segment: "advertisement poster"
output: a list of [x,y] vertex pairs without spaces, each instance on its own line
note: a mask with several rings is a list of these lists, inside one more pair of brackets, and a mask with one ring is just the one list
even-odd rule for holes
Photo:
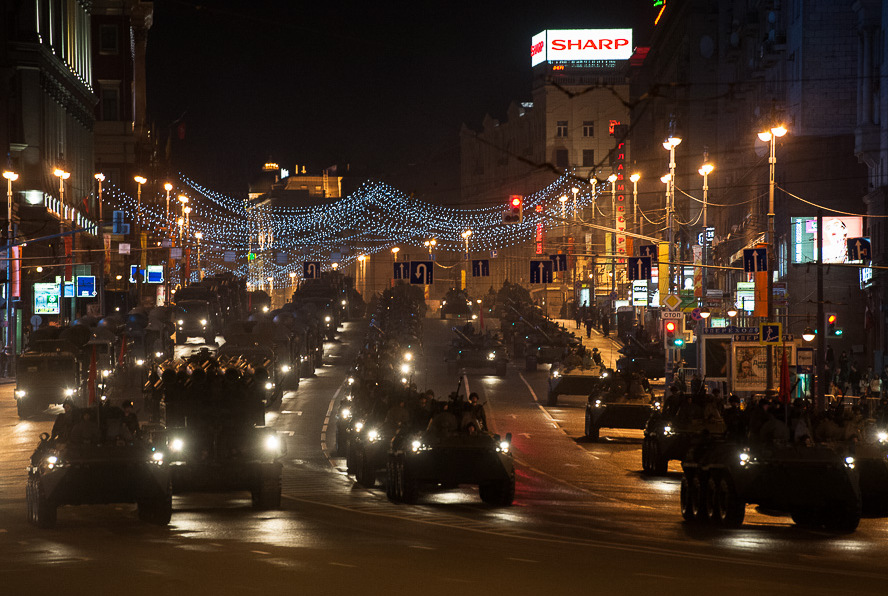
[[[756,342],[734,342],[732,349],[732,391],[749,391],[758,392],[765,391],[767,387],[767,347]],[[773,346],[773,381],[775,389],[779,384],[780,374],[780,365],[784,348],[787,352],[788,366],[794,366],[794,344],[786,343],[785,349],[783,345]]]
[[727,372],[728,356],[732,341],[730,336],[723,337],[704,337],[704,352],[705,350],[703,373],[708,380],[719,381],[727,381],[728,374]]
[[34,314],[42,315],[43,314],[59,314],[59,288],[58,284],[52,283],[34,283]]

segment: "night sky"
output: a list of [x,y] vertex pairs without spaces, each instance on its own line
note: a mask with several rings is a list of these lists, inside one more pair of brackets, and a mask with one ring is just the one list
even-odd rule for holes
[[[241,193],[268,158],[292,170],[294,164],[306,164],[312,174],[334,164],[350,164],[354,175],[396,183],[426,169],[455,168],[458,156],[458,135],[462,122],[477,130],[486,113],[503,120],[510,101],[530,100],[530,38],[543,29],[634,27],[636,42],[650,12],[651,0],[517,3],[493,2],[343,3],[212,0],[205,4],[167,0],[154,3],[154,21],[148,41],[148,112],[163,147],[171,130],[173,167],[221,192]],[[178,141],[179,128],[172,125],[183,117],[185,140]]]

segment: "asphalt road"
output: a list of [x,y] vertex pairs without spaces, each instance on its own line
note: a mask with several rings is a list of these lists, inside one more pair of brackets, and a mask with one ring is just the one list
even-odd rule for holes
[[[841,535],[796,529],[788,518],[768,515],[749,507],[744,528],[728,531],[683,524],[678,509],[678,466],[665,478],[647,478],[640,473],[641,431],[603,431],[603,440],[594,444],[583,440],[583,399],[562,397],[557,408],[545,408],[546,366],[533,373],[512,365],[504,379],[469,370],[466,383],[487,405],[489,422],[498,433],[512,432],[518,475],[515,505],[500,510],[482,504],[475,488],[464,488],[424,495],[415,506],[388,503],[383,488],[360,489],[344,473],[344,461],[330,456],[335,405],[364,330],[362,322],[347,323],[339,341],[328,345],[324,368],[285,396],[281,411],[268,415],[268,423],[287,438],[288,453],[284,474],[282,511],[253,512],[247,493],[175,496],[172,523],[164,529],[138,522],[134,505],[62,507],[54,530],[38,530],[25,522],[25,465],[40,432],[50,430],[52,412],[26,422],[17,420],[10,384],[0,388],[0,594],[153,594],[525,594],[586,592],[729,593],[884,594],[888,583],[888,519],[865,518],[856,533]],[[457,387],[457,376],[442,362],[451,323],[429,318],[415,380],[420,389],[432,388],[442,397]]]

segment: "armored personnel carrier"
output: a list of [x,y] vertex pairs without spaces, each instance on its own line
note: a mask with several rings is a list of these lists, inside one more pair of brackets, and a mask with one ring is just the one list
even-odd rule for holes
[[609,372],[602,367],[595,365],[586,367],[580,366],[570,367],[560,363],[552,364],[549,374],[549,389],[547,397],[547,405],[552,407],[557,406],[559,395],[580,395],[588,397],[599,390],[602,382],[607,379]]
[[599,440],[601,428],[633,429],[644,429],[648,420],[658,406],[649,388],[645,386],[644,376],[628,373],[615,374],[609,370],[598,386],[598,390],[589,396],[585,411],[584,435],[594,441]]
[[250,491],[254,509],[274,509],[280,507],[282,458],[285,453],[285,445],[273,430],[265,427],[265,377],[258,378],[245,360],[219,360],[204,350],[185,361],[166,363],[160,382],[163,393],[162,412],[162,428],[158,430],[167,449],[174,493],[200,492]]
[[31,458],[26,489],[28,521],[41,528],[53,527],[57,520],[57,508],[66,505],[136,503],[140,520],[164,526],[171,520],[172,500],[169,466],[163,451],[138,438],[111,437],[110,426],[102,418],[104,407],[72,410],[79,419],[66,436],[51,437],[47,432],[40,435],[40,443]]
[[453,331],[457,337],[453,340],[445,358],[446,362],[454,367],[491,369],[498,376],[502,377],[506,375],[507,367],[509,360],[505,347],[497,337],[489,333],[480,334],[476,333],[466,334],[467,330],[454,327]]

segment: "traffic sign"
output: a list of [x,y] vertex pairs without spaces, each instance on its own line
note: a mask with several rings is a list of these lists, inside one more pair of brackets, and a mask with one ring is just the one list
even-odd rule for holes
[[781,342],[782,338],[782,323],[760,323],[759,343],[766,344],[777,344]]
[[657,256],[657,246],[649,244],[650,245],[639,245],[639,255],[643,257],[649,257],[654,260]]
[[660,316],[662,320],[682,320],[685,316],[683,312],[679,311],[661,311]]
[[532,260],[530,263],[530,283],[552,283],[553,279],[553,270],[554,262],[551,260]]
[[307,262],[307,261],[303,263],[303,279],[316,279],[320,277],[321,269],[320,262]]
[[767,248],[762,248],[744,249],[743,253],[744,271],[748,273],[764,272],[768,271],[768,259]]
[[394,279],[407,279],[410,274],[410,262],[393,262],[394,267],[393,276]]
[[472,271],[473,277],[487,277],[490,275],[490,271],[489,260],[484,259],[482,260],[472,260]]
[[629,281],[642,280],[646,280],[651,278],[651,257],[645,256],[640,257],[627,257],[627,271]]
[[702,317],[700,308],[694,308],[691,313],[691,317],[696,321],[700,321],[704,317]]
[[869,238],[860,237],[846,239],[847,247],[847,256],[849,261],[865,261],[871,259],[871,243]]
[[431,285],[433,282],[433,261],[410,261],[410,284],[416,284]]
[[681,298],[673,294],[669,294],[662,302],[667,308],[671,310],[675,310],[679,306],[680,306],[682,302]]
[[555,254],[548,257],[553,262],[553,271],[567,271],[567,254]]

